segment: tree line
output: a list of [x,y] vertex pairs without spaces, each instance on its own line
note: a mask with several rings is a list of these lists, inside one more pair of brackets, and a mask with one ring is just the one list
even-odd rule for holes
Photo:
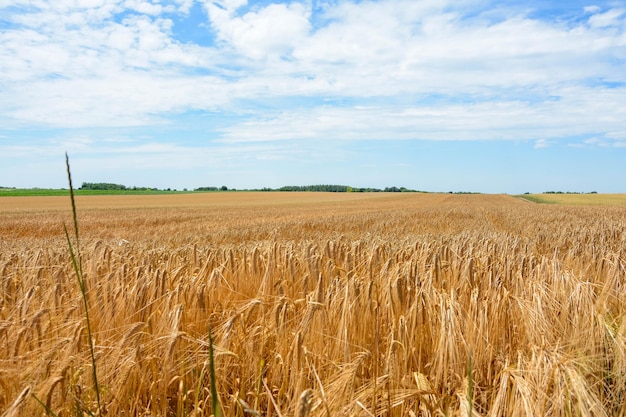
[[[369,187],[365,188],[354,187],[345,185],[325,184],[318,184],[316,185],[309,185],[299,186],[293,185],[276,188],[246,189],[240,191],[271,191],[294,192],[415,192],[415,190],[408,189],[404,187],[399,187],[393,186],[382,189]],[[123,191],[162,191],[157,188],[143,187],[128,187],[122,184],[110,183],[101,183],[83,182],[79,190],[86,190]],[[193,191],[203,192],[222,191],[237,191],[224,186],[219,187],[215,186],[204,186],[193,189]],[[172,191],[168,189],[163,191]]]
[[297,185],[284,186],[276,189],[266,187],[261,189],[247,190],[250,191],[270,191],[293,192],[417,192],[414,190],[408,189],[404,187],[387,187],[383,189],[375,188],[361,188],[344,185],[324,184],[320,184],[316,185],[295,186]]
[[97,183],[83,182],[79,190],[94,190],[117,191],[144,191],[159,190],[155,188],[145,187],[135,187],[137,186],[129,187],[124,186],[126,185],[111,183]]

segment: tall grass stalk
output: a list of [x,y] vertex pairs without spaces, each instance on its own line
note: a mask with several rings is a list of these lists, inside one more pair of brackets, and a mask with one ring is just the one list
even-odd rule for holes
[[66,225],[64,222],[64,230],[72,262],[73,268],[77,278],[82,296],[85,312],[85,316],[90,354],[92,365],[92,375],[97,404],[97,415],[101,415],[102,411],[100,395],[100,389],[98,381],[96,359],[94,350],[87,295],[86,282],[82,265],[82,258],[80,250],[79,227],[78,228],[77,212],[68,155],[66,154],[66,166],[68,178],[73,219],[74,229],[74,236],[76,244],[76,251],[75,251]]

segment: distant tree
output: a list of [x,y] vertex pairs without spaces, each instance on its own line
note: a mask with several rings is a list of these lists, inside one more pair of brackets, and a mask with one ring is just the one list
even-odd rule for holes
[[93,183],[83,182],[80,188],[82,190],[127,190],[126,186],[120,184],[106,183]]

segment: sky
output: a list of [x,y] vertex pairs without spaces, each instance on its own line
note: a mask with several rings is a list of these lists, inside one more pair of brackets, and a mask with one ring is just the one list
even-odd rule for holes
[[626,5],[625,1],[582,0],[257,0],[0,0],[0,186],[24,188],[66,188],[65,151],[69,154],[74,184],[97,182],[176,189],[216,186],[245,189],[294,185],[333,184],[381,188],[394,186],[432,192],[537,193],[548,191],[626,193]]

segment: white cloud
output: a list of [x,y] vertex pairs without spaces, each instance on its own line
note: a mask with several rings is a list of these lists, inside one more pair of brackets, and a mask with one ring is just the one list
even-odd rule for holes
[[[171,78],[164,76],[143,77],[140,72],[119,73],[95,83],[91,79],[62,80],[44,80],[31,83],[22,89],[20,99],[21,105],[8,109],[5,115],[21,121],[58,127],[121,126],[136,126],[150,124],[160,124],[165,121],[158,115],[171,111],[183,111],[190,107],[210,110],[225,102],[226,93],[219,91],[219,81],[212,85],[213,81],[211,77],[198,77],[194,79]],[[214,96],[210,96],[215,90],[219,92]]]
[[537,139],[539,140],[535,141],[534,148],[537,149],[542,149],[547,148],[552,145],[552,142],[545,139]]
[[593,14],[589,19],[589,25],[594,28],[603,28],[623,24],[623,19],[621,19],[626,12],[626,9],[612,9],[603,13]]
[[156,16],[160,15],[165,12],[171,12],[175,10],[174,6],[171,5],[164,7],[160,4],[151,3],[147,1],[135,0],[125,0],[124,7],[137,12],[148,15]]
[[598,6],[596,5],[592,5],[590,6],[586,6],[582,9],[586,12],[589,13],[595,13],[601,10],[602,9]]
[[251,11],[241,16],[234,15],[233,11],[241,5],[237,3],[228,5],[224,8],[210,1],[206,6],[212,23],[217,31],[219,38],[236,49],[240,53],[250,58],[261,59],[273,56],[280,56],[289,52],[302,41],[310,29],[309,20],[310,10],[300,3],[280,4],[271,4],[257,11]]
[[624,131],[611,131],[606,133],[606,137],[612,139],[622,141],[626,141],[626,130],[622,130]]
[[605,133],[602,141],[600,142],[601,146],[617,148],[626,148],[626,131],[610,131]]
[[592,137],[584,140],[583,143],[585,146],[589,146],[606,147],[607,143],[605,139],[600,137]]
[[547,138],[556,139],[604,130],[621,129],[626,118],[626,105],[623,101],[626,88],[600,92],[587,87],[554,89],[549,92],[561,98],[537,103],[520,100],[479,101],[471,103],[428,102],[416,105],[392,106],[360,106],[346,107],[322,106],[289,110],[241,123],[222,132],[224,140],[233,142],[286,140],[295,138],[311,140],[406,139],[451,140],[536,140],[539,135],[545,142]]
[[622,148],[626,147],[626,132],[610,132],[605,134],[591,136],[584,139],[581,143],[577,143],[571,144],[568,146],[579,147],[589,147],[612,148]]

